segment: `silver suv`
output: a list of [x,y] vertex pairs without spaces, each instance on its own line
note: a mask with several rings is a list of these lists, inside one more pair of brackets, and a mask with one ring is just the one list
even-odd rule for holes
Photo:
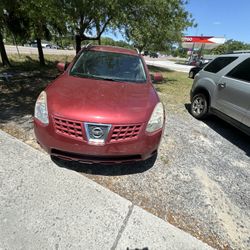
[[211,113],[215,114],[240,129],[244,132],[250,135],[250,53],[244,54],[233,54],[223,55],[216,58],[201,70],[196,76],[193,83],[191,91],[191,114],[198,119],[203,119],[207,114]]

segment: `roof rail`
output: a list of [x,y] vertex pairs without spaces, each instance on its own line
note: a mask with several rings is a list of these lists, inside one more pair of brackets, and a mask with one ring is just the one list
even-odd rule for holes
[[236,50],[231,53],[235,54],[248,53],[250,53],[250,50]]
[[140,53],[138,49],[139,48],[135,48],[135,50],[136,50],[139,55]]
[[86,44],[88,45],[82,46],[87,49],[87,48],[91,47],[92,44],[90,43]]

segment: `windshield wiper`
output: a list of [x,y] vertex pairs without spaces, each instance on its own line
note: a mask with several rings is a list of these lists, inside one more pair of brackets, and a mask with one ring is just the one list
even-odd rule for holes
[[84,78],[96,79],[103,80],[112,81],[116,81],[115,79],[106,77],[98,76],[90,74],[87,74],[75,72],[71,72],[71,75],[74,76],[78,76]]
[[121,79],[111,78],[103,76],[99,76],[90,74],[87,74],[75,72],[71,72],[71,75],[74,76],[78,76],[84,78],[94,79],[99,80],[109,81],[118,82],[137,82],[130,79]]

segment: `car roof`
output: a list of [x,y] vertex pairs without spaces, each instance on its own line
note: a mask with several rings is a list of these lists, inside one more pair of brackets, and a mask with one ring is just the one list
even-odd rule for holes
[[119,53],[133,55],[138,55],[138,54],[137,50],[135,50],[119,47],[115,46],[101,45],[89,45],[89,46],[82,48],[84,49],[88,48],[88,50],[100,51],[107,52]]
[[225,57],[229,56],[232,57],[230,56],[234,57],[232,56],[236,57],[234,56],[241,57],[249,57],[250,55],[250,53],[232,53],[228,54],[224,54],[217,56],[220,57]]

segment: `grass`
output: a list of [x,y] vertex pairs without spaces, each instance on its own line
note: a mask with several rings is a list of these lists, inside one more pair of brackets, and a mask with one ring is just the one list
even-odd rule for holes
[[46,65],[42,67],[40,66],[38,58],[38,55],[27,55],[21,54],[20,56],[17,54],[13,54],[9,55],[9,60],[12,66],[13,67],[8,68],[4,67],[0,67],[0,73],[12,71],[23,71],[38,70],[42,72],[46,71],[53,66],[58,62],[72,61],[73,57],[74,56],[64,55],[44,55]]
[[188,74],[180,72],[172,71],[160,68],[159,67],[149,66],[150,73],[151,72],[160,72],[163,74],[164,80],[158,84],[154,84],[156,89],[158,92],[162,101],[167,109],[167,110],[171,110],[175,112],[180,111],[181,109],[185,110],[185,104],[190,102],[189,97],[190,90],[192,85],[192,79],[188,78]]

